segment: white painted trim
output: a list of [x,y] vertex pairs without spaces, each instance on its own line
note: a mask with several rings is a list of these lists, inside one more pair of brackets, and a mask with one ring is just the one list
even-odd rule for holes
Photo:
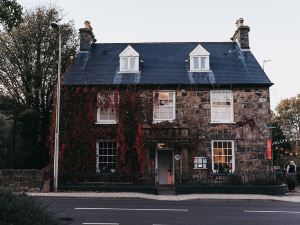
[[[116,160],[116,167],[118,166],[117,163],[117,153],[118,145],[117,141],[110,139],[97,139],[96,142],[96,172],[99,173],[100,173],[99,164],[99,154],[100,156],[99,149],[99,142],[115,142],[116,144],[116,156],[115,154]],[[110,156],[112,155],[107,155]]]
[[200,43],[198,46],[191,51],[189,55],[192,56],[209,56],[210,54]]
[[[210,106],[211,122],[209,123],[214,124],[233,124],[237,122],[234,122],[234,95],[232,90],[211,90],[210,93]],[[220,121],[213,121],[212,106],[213,108],[212,93],[215,92],[221,92],[224,91],[230,91],[231,97],[231,116],[230,121],[226,120]]]
[[[139,56],[122,56],[121,58],[120,56],[119,65],[119,73],[135,73],[140,72],[139,69]],[[132,69],[130,69],[131,65],[130,64],[130,59],[133,58],[135,59],[135,67]],[[128,69],[125,70],[123,67],[124,60],[127,60],[128,65]]]
[[218,171],[214,169],[214,148],[213,143],[216,142],[231,142],[232,144],[232,170],[229,172],[235,172],[235,161],[236,163],[235,156],[235,149],[234,140],[211,140],[211,149],[212,165],[212,171],[215,172],[213,173],[218,172]]
[[118,71],[119,74],[134,73],[141,73],[141,71],[139,70],[137,71]]
[[236,122],[210,122],[210,124],[236,124]]
[[190,210],[186,209],[178,209],[158,208],[73,208],[76,210],[106,210],[123,211],[170,211],[183,212],[187,212]]
[[100,120],[94,123],[97,125],[106,124],[117,124],[117,121],[115,120]]
[[155,107],[156,107],[154,103],[153,106],[153,123],[159,123],[164,121],[173,122],[176,118],[176,90],[157,90],[153,91],[153,97],[155,97],[155,93],[164,92],[173,92],[173,105],[174,103],[173,110],[173,115],[172,119],[155,119],[154,116]]
[[212,72],[212,70],[191,70],[187,71],[192,73],[195,72]]
[[122,57],[127,57],[132,56],[139,57],[139,53],[130,45],[128,45],[119,55],[120,59]]

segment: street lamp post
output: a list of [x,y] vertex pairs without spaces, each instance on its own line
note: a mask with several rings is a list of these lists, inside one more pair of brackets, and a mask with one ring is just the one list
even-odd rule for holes
[[60,85],[61,63],[61,34],[60,25],[54,22],[50,24],[52,28],[58,31],[59,39],[59,52],[58,65],[57,84],[56,103],[56,115],[55,134],[54,154],[54,177],[53,186],[54,192],[57,192],[58,182],[58,171],[59,151],[59,135],[60,115]]

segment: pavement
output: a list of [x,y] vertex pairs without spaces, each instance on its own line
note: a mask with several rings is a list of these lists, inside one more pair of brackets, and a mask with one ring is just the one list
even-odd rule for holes
[[136,198],[152,200],[167,201],[182,201],[191,200],[214,201],[225,201],[231,200],[235,201],[244,200],[249,201],[254,200],[277,201],[291,202],[300,203],[300,187],[298,186],[293,192],[289,192],[283,196],[277,196],[254,194],[193,194],[171,195],[157,195],[140,193],[124,192],[113,193],[103,192],[62,192],[36,193],[38,192],[32,193],[27,193],[28,196],[41,197],[54,197],[77,198]]

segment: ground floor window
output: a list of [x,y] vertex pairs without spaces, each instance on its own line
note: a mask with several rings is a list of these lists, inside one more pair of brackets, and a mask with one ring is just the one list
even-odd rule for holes
[[96,156],[97,161],[96,166],[97,172],[108,173],[115,172],[116,168],[116,143],[115,141],[105,140],[99,140],[101,141],[97,141],[97,158]]
[[213,172],[223,173],[234,172],[235,168],[234,149],[234,141],[221,140],[219,141],[212,141],[212,168]]

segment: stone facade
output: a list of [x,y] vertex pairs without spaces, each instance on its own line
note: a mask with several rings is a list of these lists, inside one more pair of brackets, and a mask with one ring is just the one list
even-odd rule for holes
[[[175,149],[175,154],[180,154],[181,160],[175,162],[175,169],[184,172],[192,171],[194,157],[208,157],[208,168],[211,168],[211,140],[234,140],[235,166],[236,170],[265,170],[268,164],[266,157],[266,141],[270,135],[270,130],[266,125],[270,123],[271,117],[269,95],[269,91],[267,87],[261,87],[259,88],[233,88],[234,123],[226,124],[215,124],[211,123],[210,107],[210,89],[196,89],[192,88],[188,89],[176,89],[176,118],[174,122],[161,125],[154,125],[147,123],[144,124],[146,141],[145,152],[145,171],[154,171],[156,143],[162,142]],[[153,92],[149,90],[141,94],[141,98],[151,98]]]
[[[212,168],[212,141],[221,140],[232,141],[234,146],[233,151],[235,166],[235,170],[248,171],[256,170],[263,171],[269,166],[266,156],[266,140],[270,137],[271,131],[266,125],[270,123],[271,117],[269,93],[269,88],[265,86],[257,87],[221,87],[223,88],[191,86],[183,88],[173,87],[147,87],[135,89],[132,91],[138,91],[140,100],[143,117],[144,155],[144,174],[157,173],[158,160],[157,162],[158,145],[164,144],[165,149],[172,149],[173,167],[173,172],[188,173],[193,171],[194,163],[194,157],[207,157],[207,169],[201,171],[206,171],[210,173]],[[233,104],[234,120],[230,123],[211,123],[211,107],[210,90],[232,90],[233,96]],[[166,121],[158,123],[153,123],[153,105],[154,101],[153,90],[172,90],[176,92],[175,120],[171,122]],[[96,114],[98,109],[94,108],[95,119],[91,129],[95,130],[97,140],[117,140],[116,132],[118,125],[100,124],[95,122],[97,119]],[[102,92],[113,92],[113,88],[109,90],[99,87],[97,91]],[[89,168],[94,171],[95,163],[91,159]],[[95,149],[93,149],[91,158],[96,158]],[[180,155],[180,160],[174,160],[174,155]],[[96,146],[95,142],[88,146]],[[64,143],[64,136],[62,136],[62,143]],[[85,135],[92,132],[86,132],[82,135]],[[68,114],[64,111],[63,116]],[[84,138],[89,140],[88,135]],[[96,96],[96,92],[92,93]]]

